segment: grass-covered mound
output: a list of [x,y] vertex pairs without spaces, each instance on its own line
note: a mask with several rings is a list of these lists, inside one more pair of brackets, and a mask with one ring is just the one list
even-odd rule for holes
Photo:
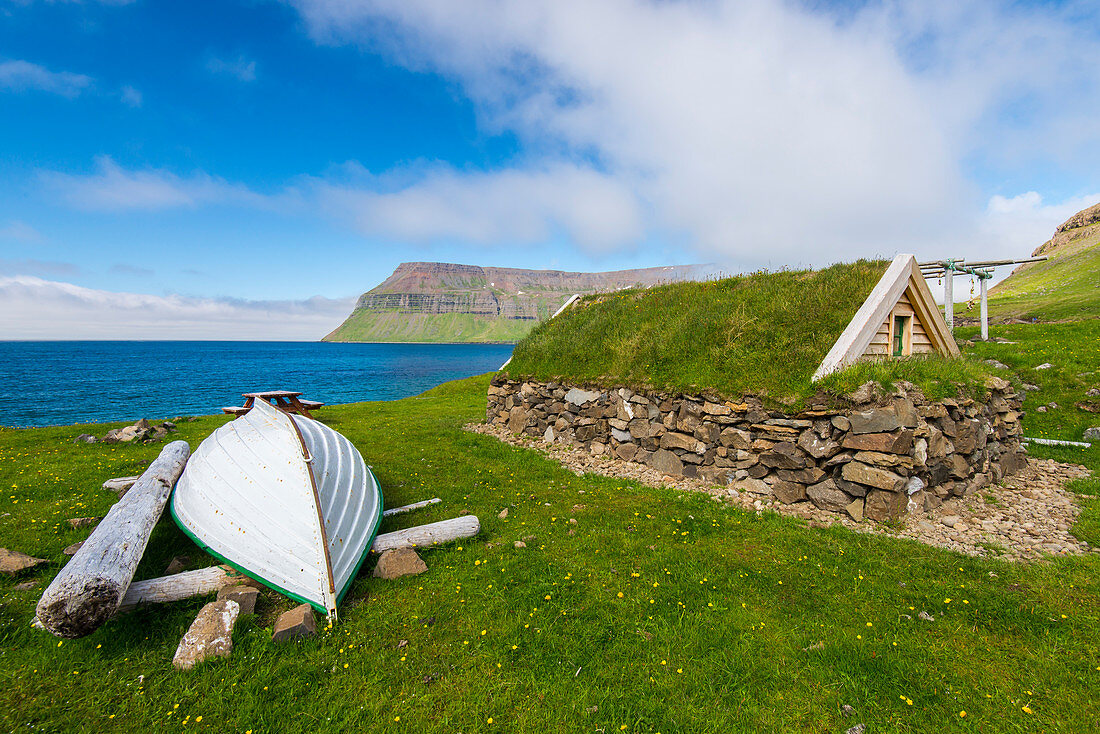
[[860,261],[819,270],[765,272],[714,281],[672,284],[646,290],[632,290],[587,297],[561,316],[542,323],[517,345],[506,373],[510,377],[689,392],[712,392],[732,398],[753,393],[791,404],[821,388],[840,394],[869,379],[887,382],[905,378],[935,395],[958,390],[954,383],[978,384],[985,371],[966,361],[928,358],[862,364],[845,374],[834,375],[819,385],[811,384],[811,376],[888,267],[888,261]]

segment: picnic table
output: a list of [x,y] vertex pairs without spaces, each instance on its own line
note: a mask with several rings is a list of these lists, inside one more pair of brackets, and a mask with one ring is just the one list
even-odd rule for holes
[[241,395],[245,398],[244,406],[238,406],[222,407],[223,412],[237,416],[243,415],[251,409],[256,399],[263,400],[286,412],[300,414],[312,419],[311,411],[316,410],[324,406],[323,402],[301,399],[301,392],[281,390],[271,390],[245,393]]

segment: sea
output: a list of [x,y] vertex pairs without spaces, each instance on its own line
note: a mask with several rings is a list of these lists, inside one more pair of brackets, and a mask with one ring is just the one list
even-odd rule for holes
[[10,427],[64,425],[93,422],[128,421],[219,413],[222,406],[242,405],[242,393],[266,390],[300,391],[303,398],[334,404],[374,400],[391,400],[416,395],[440,383],[496,370],[510,357],[513,345],[467,344],[406,344],[297,342],[117,341],[0,342],[0,425]]

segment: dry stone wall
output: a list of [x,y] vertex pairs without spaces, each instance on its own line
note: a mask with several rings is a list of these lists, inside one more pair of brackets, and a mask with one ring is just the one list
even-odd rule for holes
[[697,477],[785,503],[810,502],[822,509],[880,521],[895,519],[905,514],[935,509],[947,498],[975,492],[1024,466],[1020,445],[1021,399],[1006,380],[988,378],[989,397],[983,402],[967,399],[927,402],[915,387],[902,385],[896,395],[880,396],[870,382],[851,396],[849,408],[830,408],[820,405],[793,415],[766,409],[760,400],[750,397],[739,403],[683,394],[637,393],[625,388],[601,390],[551,382],[517,381],[497,376],[488,390],[487,423],[505,426],[512,432],[583,447],[591,453],[643,464],[670,476]]

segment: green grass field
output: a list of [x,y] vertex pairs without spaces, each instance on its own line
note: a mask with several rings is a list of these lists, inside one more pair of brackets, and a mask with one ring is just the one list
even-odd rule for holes
[[324,341],[359,342],[503,343],[515,342],[523,338],[534,325],[534,321],[494,318],[465,313],[433,314],[413,314],[394,311],[370,311],[359,309],[353,312],[337,329],[325,337]]
[[[301,644],[273,644],[268,637],[273,619],[291,604],[270,592],[236,630],[234,655],[179,673],[169,663],[180,638],[206,599],[179,602],[122,616],[86,638],[64,642],[30,627],[35,600],[64,560],[61,549],[87,535],[63,524],[66,517],[104,514],[115,495],[98,487],[105,478],[138,472],[160,447],[73,444],[85,426],[0,431],[0,545],[51,559],[49,568],[0,583],[0,728],[7,731],[196,731],[237,732],[358,731],[609,732],[842,731],[862,721],[870,732],[987,731],[1083,732],[1094,728],[1100,713],[1100,555],[1026,566],[974,559],[887,537],[816,528],[792,519],[740,512],[706,498],[589,475],[579,477],[532,452],[461,430],[465,423],[483,419],[487,376],[441,386],[413,399],[325,408],[323,420],[352,439],[378,474],[389,507],[439,495],[444,501],[430,509],[386,520],[383,532],[470,512],[483,520],[479,538],[423,552],[429,572],[389,583],[361,574],[336,626]],[[158,576],[172,556],[187,552],[196,567],[211,564],[165,517],[154,534],[138,577]],[[226,418],[210,417],[179,426],[192,447]],[[33,591],[12,589],[29,578],[40,583]],[[525,550],[513,541],[529,536]]]

